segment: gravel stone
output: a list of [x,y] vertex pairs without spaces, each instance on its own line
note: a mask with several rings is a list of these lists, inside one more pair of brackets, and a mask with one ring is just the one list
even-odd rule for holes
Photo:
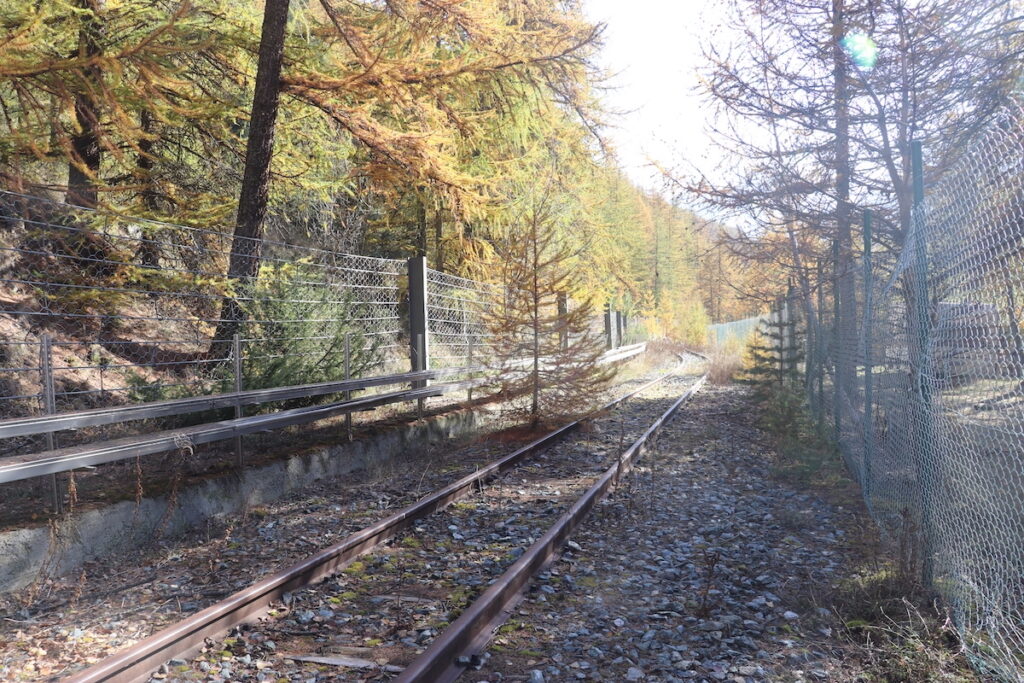
[[[571,666],[568,673],[550,674],[547,680],[642,681],[792,681],[794,669],[807,667],[805,655],[835,618],[829,610],[794,609],[810,586],[829,586],[842,576],[844,535],[837,532],[855,525],[855,514],[779,482],[773,475],[775,464],[770,439],[752,424],[755,414],[743,387],[706,387],[670,421],[624,483],[596,507],[591,517],[573,534],[577,549],[565,553],[550,571],[576,579],[559,583],[557,594],[532,590],[512,618],[523,626],[521,640],[512,634],[495,639],[503,650],[487,667],[510,674],[527,670],[506,650],[528,649],[532,663],[552,664],[556,652],[572,663],[587,657],[593,667]],[[804,671],[803,680],[816,680],[814,673]],[[800,652],[800,665],[789,663]]]

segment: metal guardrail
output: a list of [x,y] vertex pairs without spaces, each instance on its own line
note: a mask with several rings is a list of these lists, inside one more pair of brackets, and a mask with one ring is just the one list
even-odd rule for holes
[[177,416],[208,410],[319,396],[422,380],[435,379],[444,374],[453,374],[455,370],[441,371],[424,371],[295,386],[214,394],[187,398],[24,418],[0,420],[0,439],[21,436],[50,433],[63,430],[99,426],[145,419]]
[[[5,458],[0,463],[0,484],[101,464],[225,440],[244,435],[306,423],[395,403],[420,400],[460,390],[491,384],[503,378],[493,376],[392,392],[368,397],[208,423],[196,426]],[[449,375],[478,372],[484,368],[451,368],[273,389],[234,392],[201,397],[37,417],[0,421],[0,438],[37,434],[48,434],[60,430],[187,414],[209,409],[233,407],[358,390],[371,387],[424,381]],[[601,358],[601,363],[617,362],[637,356],[646,349],[645,343],[614,350]]]

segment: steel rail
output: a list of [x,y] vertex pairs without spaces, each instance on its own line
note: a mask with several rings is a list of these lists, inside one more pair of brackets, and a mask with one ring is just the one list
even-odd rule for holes
[[235,626],[254,618],[285,593],[335,574],[359,556],[366,553],[410,527],[417,521],[476,491],[483,484],[517,465],[523,459],[580,427],[582,423],[672,376],[682,366],[682,361],[673,370],[612,401],[583,417],[561,427],[472,473],[426,496],[380,521],[355,533],[299,563],[276,573],[90,667],[66,679],[70,683],[126,683],[147,680],[151,672],[170,659],[194,654],[208,638],[216,638]]
[[707,377],[706,373],[689,389],[640,437],[618,459],[559,519],[556,523],[449,626],[396,678],[395,683],[446,683],[456,680],[467,668],[463,662],[472,661],[473,656],[483,652],[494,633],[507,619],[523,596],[530,580],[554,561],[565,541],[590,511],[631,468],[633,463],[642,453],[647,442],[665,423],[703,384]]

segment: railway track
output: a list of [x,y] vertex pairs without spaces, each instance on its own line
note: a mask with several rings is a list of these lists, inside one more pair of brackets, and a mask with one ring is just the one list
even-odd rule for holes
[[[533,574],[551,561],[575,525],[628,468],[659,425],[704,381],[669,373],[606,405],[602,411],[644,393],[644,400],[633,402],[628,420],[597,419],[576,441],[562,438],[585,423],[573,422],[469,474],[285,570],[276,573],[90,667],[69,679],[77,682],[146,680],[151,673],[168,680],[202,680],[214,672],[222,678],[236,676],[266,679],[284,668],[330,669],[333,680],[379,678],[407,681],[453,680],[469,665]],[[446,506],[449,514],[431,515]]]

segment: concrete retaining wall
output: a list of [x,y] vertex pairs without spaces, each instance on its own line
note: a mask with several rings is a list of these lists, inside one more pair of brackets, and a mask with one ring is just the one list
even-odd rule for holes
[[457,411],[406,425],[397,426],[354,442],[333,446],[241,472],[199,482],[178,492],[175,508],[168,514],[168,497],[145,498],[138,507],[134,501],[125,501],[101,508],[83,511],[59,523],[55,529],[40,527],[0,532],[0,594],[28,586],[41,572],[57,576],[72,573],[88,561],[148,542],[160,526],[164,537],[172,537],[202,525],[211,519],[240,512],[248,507],[267,503],[321,479],[364,469],[370,465],[383,463],[410,449],[471,433],[492,421],[488,410]]

